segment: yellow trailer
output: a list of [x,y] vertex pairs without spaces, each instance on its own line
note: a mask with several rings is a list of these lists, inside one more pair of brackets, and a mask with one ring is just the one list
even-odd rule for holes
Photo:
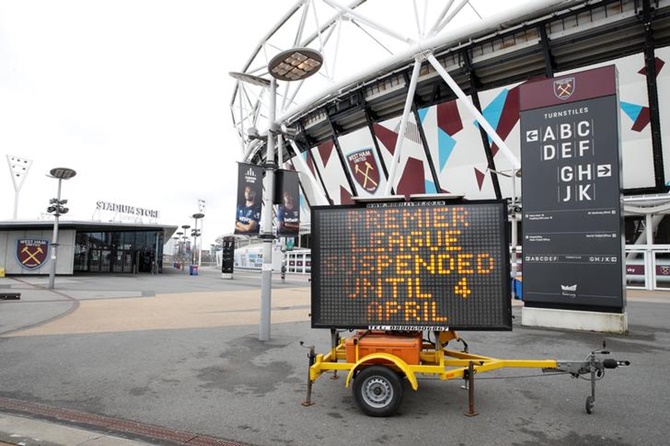
[[[510,203],[506,200],[467,201],[447,195],[356,198],[355,204],[340,206],[313,206],[311,217],[311,310],[312,328],[331,329],[331,351],[317,355],[311,347],[306,405],[311,403],[311,387],[318,377],[327,372],[346,372],[346,385],[351,386],[356,402],[364,413],[374,416],[390,416],[401,405],[404,379],[415,391],[422,376],[436,377],[441,380],[464,379],[469,387],[469,414],[474,416],[474,378],[479,374],[505,368],[535,369],[591,378],[592,389],[585,406],[588,413],[593,412],[595,401],[595,383],[607,370],[630,364],[605,357],[608,353],[605,349],[593,351],[582,361],[501,359],[471,353],[456,331],[512,331],[511,265],[517,262],[510,259],[509,220]],[[551,255],[545,259],[553,269],[533,270],[546,282],[541,288],[543,299],[526,300],[525,305],[563,310],[623,312],[625,291],[619,276],[603,272],[599,263],[594,263],[597,272],[585,277],[586,263],[575,265],[569,250],[565,256]],[[600,293],[604,276],[609,283],[622,285],[615,292]],[[533,274],[531,259],[524,259],[526,279]],[[359,330],[349,337],[341,340],[337,330]],[[461,350],[447,347],[451,342],[464,345]],[[526,283],[523,291],[533,291]],[[620,262],[620,256],[607,257]],[[580,253],[579,260],[589,257]]]
[[[310,347],[307,398],[303,405],[312,405],[311,394],[312,385],[323,373],[330,372],[336,374],[340,371],[347,372],[345,386],[351,386],[356,403],[363,412],[371,416],[383,417],[392,415],[400,406],[403,395],[402,381],[406,379],[413,390],[417,390],[420,376],[433,376],[442,380],[465,379],[469,392],[469,406],[467,415],[477,415],[474,406],[474,382],[475,375],[503,368],[523,368],[540,369],[544,372],[566,373],[574,377],[588,374],[591,382],[591,393],[586,399],[585,408],[587,413],[593,413],[595,402],[595,382],[604,376],[605,370],[630,365],[629,361],[602,358],[610,353],[604,349],[593,351],[582,361],[533,360],[502,359],[473,354],[468,351],[468,346],[455,331],[432,332],[435,341],[423,338],[423,332],[417,331],[404,332],[361,330],[348,338],[341,338],[334,332],[333,346],[327,354],[316,354],[314,347]],[[462,350],[448,349],[447,344],[452,341],[463,344]]]

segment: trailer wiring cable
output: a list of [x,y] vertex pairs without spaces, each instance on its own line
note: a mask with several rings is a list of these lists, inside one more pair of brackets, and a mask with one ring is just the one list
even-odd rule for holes
[[[554,372],[552,373],[546,373],[530,375],[523,375],[500,377],[478,377],[476,381],[483,380],[498,380],[515,379],[532,378],[543,377],[564,376],[570,373],[564,372]],[[584,378],[580,376],[580,378],[585,379],[590,381],[590,378]],[[603,378],[598,378],[595,380],[599,380]]]

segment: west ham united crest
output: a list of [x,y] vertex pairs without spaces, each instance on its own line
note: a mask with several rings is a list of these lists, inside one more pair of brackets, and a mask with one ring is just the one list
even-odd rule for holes
[[347,158],[351,171],[354,177],[361,187],[367,192],[371,194],[374,194],[379,186],[380,177],[376,159],[371,149],[367,148],[362,150],[349,154]]
[[37,239],[18,239],[17,242],[16,255],[18,260],[22,267],[31,270],[41,267],[46,262],[49,247],[49,243],[47,240]]
[[574,91],[575,87],[575,77],[568,77],[570,78],[565,78],[553,81],[553,91],[555,96],[561,100],[565,100],[571,97]]

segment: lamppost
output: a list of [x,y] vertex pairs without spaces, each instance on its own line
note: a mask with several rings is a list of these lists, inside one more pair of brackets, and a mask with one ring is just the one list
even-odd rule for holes
[[54,199],[50,199],[50,205],[47,209],[47,213],[52,213],[55,217],[52,240],[51,258],[51,262],[49,275],[48,288],[53,289],[55,285],[55,278],[57,262],[58,233],[59,219],[60,215],[67,213],[70,210],[63,205],[67,204],[67,199],[61,200],[61,188],[62,180],[70,179],[76,175],[76,171],[68,168],[52,168],[49,175],[52,178],[58,179],[57,197]]
[[268,72],[273,77],[270,81],[256,76],[243,73],[228,73],[234,78],[241,81],[270,88],[269,127],[266,146],[264,187],[265,193],[263,200],[263,212],[260,237],[263,241],[263,258],[261,284],[261,306],[259,340],[264,341],[270,340],[271,312],[272,252],[274,235],[272,225],[272,209],[274,193],[274,173],[276,166],[274,162],[275,150],[275,134],[279,125],[275,122],[277,80],[290,81],[302,80],[316,73],[322,67],[323,57],[319,52],[308,48],[294,48],[282,52],[273,57],[268,65]]
[[182,268],[184,265],[183,266],[183,261],[186,256],[186,251],[187,253],[186,246],[186,241],[188,237],[188,229],[192,226],[188,225],[183,225],[180,227],[184,230],[183,233],[183,249]]
[[177,260],[181,261],[182,253],[181,238],[183,234],[183,232],[178,230],[175,234],[178,236],[174,237],[176,245],[177,245],[177,252],[175,256],[175,264],[178,263]]
[[[193,232],[192,230],[192,234],[194,239],[194,249],[198,250],[197,249],[197,239],[200,235],[200,231],[198,229],[198,220],[204,218],[204,214],[202,213],[196,213],[192,215],[192,217],[195,222],[195,226]],[[197,255],[196,251],[192,251],[192,264],[196,264]],[[200,263],[198,260],[198,267],[200,267]]]
[[[488,170],[494,174],[510,178],[512,182],[512,190],[511,205],[509,211],[509,217],[511,225],[511,251],[510,255],[511,269],[511,277],[513,285],[516,278],[518,268],[517,261],[518,229],[517,221],[519,218],[520,208],[517,202],[516,189],[516,183],[517,179],[521,178],[522,171],[513,167],[511,171],[503,172],[494,170],[489,168]],[[516,288],[512,285],[512,299],[516,298]]]
[[[172,256],[173,263],[173,267],[176,267],[176,261],[179,245],[179,237],[177,236],[173,237],[172,238],[174,244],[173,247],[173,258]],[[177,233],[178,235],[180,234],[178,233]]]

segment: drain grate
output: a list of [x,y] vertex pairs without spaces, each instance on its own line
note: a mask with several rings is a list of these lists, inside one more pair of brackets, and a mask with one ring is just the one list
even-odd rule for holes
[[181,431],[177,431],[158,426],[150,425],[122,419],[92,414],[69,409],[58,408],[39,403],[28,402],[4,397],[0,397],[0,410],[24,414],[40,418],[87,427],[112,433],[117,433],[124,436],[131,435],[178,445],[201,446],[246,446],[242,443]]

